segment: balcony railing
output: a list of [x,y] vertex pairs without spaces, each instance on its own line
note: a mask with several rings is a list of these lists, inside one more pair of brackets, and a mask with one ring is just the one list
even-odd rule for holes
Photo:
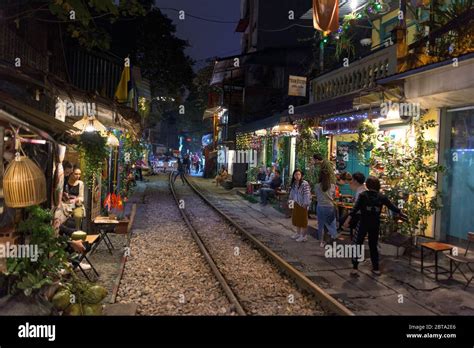
[[15,66],[16,60],[18,57],[20,60],[21,66],[28,66],[44,72],[48,72],[48,58],[47,54],[40,52],[28,44],[25,40],[6,25],[0,23],[0,59],[6,62],[12,66]]
[[81,49],[69,49],[67,52],[67,57],[69,72],[72,84],[81,89],[89,92],[93,92],[97,91],[101,95],[108,98],[113,99],[115,91],[119,82],[124,65],[122,60],[106,55],[93,52],[88,52]]
[[342,67],[324,74],[311,80],[311,93],[310,102],[316,102],[333,98],[376,86],[376,80],[390,75],[396,73],[397,65],[396,45],[394,45],[384,48],[356,61],[350,62],[348,67]]

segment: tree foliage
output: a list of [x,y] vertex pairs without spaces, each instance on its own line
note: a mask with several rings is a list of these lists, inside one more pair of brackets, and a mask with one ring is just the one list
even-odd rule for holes
[[401,227],[402,233],[413,235],[424,235],[428,226],[428,220],[440,207],[441,192],[437,188],[437,175],[446,169],[437,163],[435,156],[438,146],[436,142],[425,139],[425,131],[437,126],[436,122],[432,120],[411,121],[414,129],[414,144],[410,143],[409,136],[403,141],[396,141],[388,137],[384,139],[383,143],[372,152],[372,166],[384,184],[384,191],[391,200],[404,210],[408,217],[408,222],[404,222]]
[[122,17],[137,16],[141,16],[145,15],[145,9],[142,5],[139,0],[121,0],[117,7],[113,0],[90,0],[86,1],[78,0],[48,0],[50,12],[65,24],[67,31],[72,38],[77,39],[80,45],[89,49],[98,48],[106,50],[110,48],[110,34],[103,23],[114,23]]

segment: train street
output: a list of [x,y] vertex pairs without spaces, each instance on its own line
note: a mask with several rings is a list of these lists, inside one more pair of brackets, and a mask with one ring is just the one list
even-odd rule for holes
[[474,0],[0,0],[0,265],[0,348],[38,342],[135,346],[149,341],[159,344],[220,344],[224,342],[252,344],[343,344],[354,346],[385,343],[473,346],[474,288],[474,99]]

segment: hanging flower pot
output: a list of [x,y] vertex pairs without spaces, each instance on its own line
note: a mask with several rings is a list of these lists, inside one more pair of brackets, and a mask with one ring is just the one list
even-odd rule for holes
[[16,157],[7,167],[3,180],[4,197],[6,205],[13,208],[21,208],[39,204],[47,200],[46,187],[46,179],[43,172],[32,160],[25,156],[21,156],[17,153]]

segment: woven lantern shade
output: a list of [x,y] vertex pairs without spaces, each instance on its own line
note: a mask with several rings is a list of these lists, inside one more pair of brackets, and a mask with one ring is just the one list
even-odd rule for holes
[[46,179],[44,174],[40,168],[31,160],[27,157],[17,155],[13,161],[8,166],[5,172],[3,180],[3,185],[5,204],[10,207],[15,208],[23,208],[41,203],[47,200],[46,187]]

